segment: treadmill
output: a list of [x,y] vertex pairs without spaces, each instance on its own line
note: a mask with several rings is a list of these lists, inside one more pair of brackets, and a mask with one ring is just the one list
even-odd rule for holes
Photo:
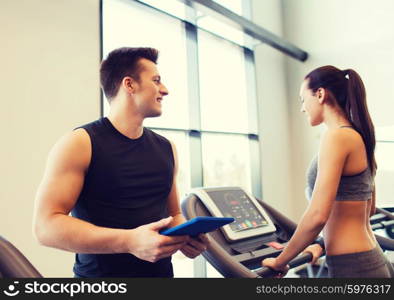
[[[274,270],[261,266],[261,261],[266,258],[278,256],[287,244],[298,225],[266,203],[254,197],[239,187],[203,187],[194,189],[184,198],[181,204],[183,214],[188,220],[200,216],[229,217],[235,218],[235,222],[224,226],[211,232],[207,233],[210,243],[207,249],[202,254],[207,261],[225,277],[252,278],[271,277],[277,274]],[[309,252],[299,255],[289,262],[290,268],[294,268],[311,261],[312,256]],[[394,249],[394,243],[391,239],[376,235],[378,241],[382,248],[388,250]]]

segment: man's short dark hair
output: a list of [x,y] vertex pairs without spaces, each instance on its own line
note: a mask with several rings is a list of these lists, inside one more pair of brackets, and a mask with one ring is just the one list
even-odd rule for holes
[[102,61],[100,69],[100,82],[105,95],[109,101],[117,95],[121,83],[124,77],[129,76],[138,81],[140,79],[139,75],[142,69],[139,63],[140,59],[144,58],[151,61],[156,64],[158,56],[158,50],[153,48],[148,48],[142,47],[138,48],[126,47],[116,49],[109,53],[106,59]]

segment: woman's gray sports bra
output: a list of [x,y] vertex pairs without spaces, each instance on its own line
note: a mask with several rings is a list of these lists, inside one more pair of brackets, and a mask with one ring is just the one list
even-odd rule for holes
[[[366,201],[371,199],[374,186],[374,179],[372,175],[369,166],[363,171],[355,175],[347,176],[342,175],[339,184],[335,201],[341,201],[345,200],[356,201]],[[308,200],[311,199],[317,175],[318,165],[318,157],[316,156],[311,162],[310,166],[307,173],[307,186],[305,190],[305,193]]]

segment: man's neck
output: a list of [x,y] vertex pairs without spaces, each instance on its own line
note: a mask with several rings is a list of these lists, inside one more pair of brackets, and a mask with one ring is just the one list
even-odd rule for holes
[[136,113],[132,108],[125,105],[121,105],[120,103],[113,103],[111,106],[110,111],[108,115],[108,118],[112,124],[119,132],[128,137],[132,139],[138,138],[142,135],[143,131],[143,122],[144,118],[140,115]]

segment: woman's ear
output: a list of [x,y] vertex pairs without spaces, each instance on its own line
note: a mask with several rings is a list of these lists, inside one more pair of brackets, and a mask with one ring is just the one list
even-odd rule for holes
[[326,90],[323,88],[319,88],[316,93],[316,95],[320,104],[323,104],[326,99],[327,95]]

